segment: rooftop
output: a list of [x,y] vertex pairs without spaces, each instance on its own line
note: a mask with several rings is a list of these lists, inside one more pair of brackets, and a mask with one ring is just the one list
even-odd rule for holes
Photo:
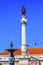
[[[27,51],[28,54],[43,54],[43,48],[28,48]],[[16,50],[13,54],[16,55],[21,55],[22,51],[21,53],[21,49]],[[8,55],[10,53],[7,51],[3,51],[5,52],[1,52],[0,55]]]

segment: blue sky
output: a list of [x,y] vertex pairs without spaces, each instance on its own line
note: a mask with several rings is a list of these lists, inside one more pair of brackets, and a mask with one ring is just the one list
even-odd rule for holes
[[21,46],[21,25],[20,20],[22,16],[21,12],[22,6],[25,6],[26,10],[26,16],[28,21],[26,27],[26,29],[27,33],[26,31],[27,39],[27,44],[33,44],[28,47],[30,48],[34,48],[34,45],[33,45],[35,42],[36,40],[37,44],[36,47],[39,48],[43,48],[43,0],[0,0],[0,52],[4,51],[6,48],[9,48],[9,45],[11,41],[13,41],[14,47],[15,48],[20,48]]

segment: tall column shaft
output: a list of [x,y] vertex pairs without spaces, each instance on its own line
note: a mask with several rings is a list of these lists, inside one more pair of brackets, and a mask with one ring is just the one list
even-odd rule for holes
[[22,24],[22,52],[26,52],[26,24]]
[[26,44],[26,25],[24,24],[22,24],[22,44]]
[[22,54],[24,53],[25,55],[27,50],[26,45],[26,26],[27,20],[23,14],[21,21],[22,27],[22,44],[21,48]]

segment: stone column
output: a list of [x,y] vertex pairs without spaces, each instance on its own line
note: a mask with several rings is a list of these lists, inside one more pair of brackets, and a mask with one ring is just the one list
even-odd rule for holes
[[25,8],[22,8],[22,17],[21,21],[22,29],[22,43],[21,50],[23,55],[25,55],[27,50],[26,45],[26,26],[27,20],[25,16]]

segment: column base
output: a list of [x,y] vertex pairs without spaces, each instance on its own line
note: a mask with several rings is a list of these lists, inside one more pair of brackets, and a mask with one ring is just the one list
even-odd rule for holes
[[20,58],[19,61],[19,65],[30,65],[29,59],[27,58]]
[[29,62],[30,59],[27,54],[25,56],[24,54],[20,56],[22,57],[20,58],[19,59],[19,65],[30,65],[30,60]]

